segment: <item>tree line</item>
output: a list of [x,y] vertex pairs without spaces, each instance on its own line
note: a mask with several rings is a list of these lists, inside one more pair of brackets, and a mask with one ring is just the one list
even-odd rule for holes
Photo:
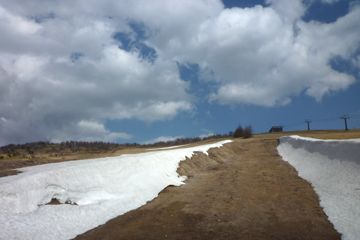
[[59,143],[55,143],[46,141],[41,141],[22,144],[11,144],[1,147],[0,148],[0,155],[4,155],[11,158],[20,155],[34,155],[44,153],[50,154],[53,153],[65,153],[86,152],[90,153],[95,152],[107,152],[132,147],[148,148],[149,147],[165,147],[177,145],[183,145],[203,141],[215,139],[234,137],[235,138],[248,138],[252,136],[252,130],[250,126],[244,128],[240,126],[235,129],[235,130],[225,134],[216,134],[205,137],[196,137],[180,138],[168,141],[161,141],[149,144],[129,143],[116,143],[96,141],[91,142],[85,141],[67,141]]

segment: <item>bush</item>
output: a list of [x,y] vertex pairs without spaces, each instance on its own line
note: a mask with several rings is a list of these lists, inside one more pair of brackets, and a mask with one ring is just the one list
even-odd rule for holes
[[248,127],[243,128],[240,126],[238,127],[237,127],[233,134],[233,137],[236,138],[240,138],[240,137],[244,138],[248,138],[252,137],[252,130],[251,126],[246,126]]
[[234,138],[238,138],[243,137],[244,129],[240,126],[236,128],[233,134],[233,136]]
[[247,126],[244,130],[243,128],[243,138],[251,138],[252,136],[252,130],[251,126]]

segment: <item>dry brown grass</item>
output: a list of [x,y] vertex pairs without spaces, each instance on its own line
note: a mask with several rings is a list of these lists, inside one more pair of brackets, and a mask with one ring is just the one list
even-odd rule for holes
[[196,154],[192,158],[182,162],[178,171],[180,174],[190,176],[186,184],[180,187],[168,187],[154,200],[138,209],[131,211],[108,222],[76,238],[81,240],[104,239],[111,240],[130,239],[139,240],[176,239],[215,240],[221,239],[232,240],[244,239],[255,240],[316,240],[320,239],[335,240],[340,239],[340,235],[336,232],[319,205],[319,201],[317,196],[309,183],[298,177],[296,170],[280,158],[276,150],[277,143],[276,138],[265,139],[260,137],[256,138],[237,140],[220,148],[210,150],[209,155],[201,154]]
[[[167,187],[157,198],[140,208],[118,217],[101,226],[81,235],[77,239],[175,239],[249,239],[253,240],[282,239],[307,239],[340,239],[340,235],[336,232],[319,205],[319,201],[317,196],[309,183],[298,177],[296,170],[280,158],[276,150],[277,140],[280,136],[295,135],[327,139],[332,138],[343,139],[360,138],[360,131],[312,131],[310,132],[291,132],[267,134],[256,134],[253,138],[236,140],[220,149],[213,149],[209,151],[209,155],[197,154],[191,159],[182,162],[178,172],[189,177],[187,184],[181,187]],[[67,156],[61,159],[43,158],[35,161],[25,160],[11,160],[8,166],[6,160],[0,161],[0,173],[15,174],[13,168],[17,167],[77,159],[84,159],[144,152],[148,150],[141,148],[131,148],[95,154],[80,153]],[[223,139],[216,139],[186,145],[181,147],[189,147],[219,141]]]
[[[13,175],[18,173],[17,168],[52,163],[77,160],[92,159],[106,157],[119,156],[125,154],[133,154],[147,152],[153,148],[133,147],[129,147],[127,148],[117,149],[109,151],[91,152],[82,151],[74,152],[65,152],[59,153],[46,151],[37,154],[33,157],[29,158],[19,157],[12,157],[10,158],[4,155],[0,160],[0,177],[4,176]],[[217,142],[225,139],[221,138],[211,139],[200,141],[195,143],[187,144],[183,146],[178,146],[181,148],[186,147],[190,147]]]
[[[104,157],[117,156],[124,154],[131,154],[145,152],[150,149],[139,147],[127,147],[129,148],[116,149],[109,151],[88,152],[86,151],[73,152],[67,151],[69,152],[58,153],[49,151],[45,151],[32,157],[25,158],[23,157],[12,157],[10,158],[4,155],[0,156],[0,177],[3,176],[12,175],[17,173],[16,168],[51,163],[66,161],[76,160],[91,159]],[[282,136],[293,135],[298,135],[307,137],[311,137],[323,139],[343,139],[360,138],[360,130],[352,130],[348,131],[336,130],[325,130],[323,131],[299,131],[276,133],[256,134],[252,136],[257,139],[276,139]],[[205,144],[217,142],[227,138],[218,138],[216,139],[210,139],[188,144],[178,147],[188,147],[197,146]]]
[[268,139],[278,138],[282,136],[295,135],[297,135],[305,137],[310,137],[322,139],[345,139],[360,138],[360,130],[352,130],[348,131],[338,130],[319,130],[315,131],[293,131],[278,133],[269,133],[253,135],[257,138],[261,138]]

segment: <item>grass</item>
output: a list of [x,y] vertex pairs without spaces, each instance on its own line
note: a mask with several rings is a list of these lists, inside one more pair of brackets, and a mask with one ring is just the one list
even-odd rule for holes
[[278,138],[282,136],[295,135],[297,135],[305,137],[310,137],[322,139],[345,139],[360,138],[360,129],[356,129],[347,131],[341,130],[324,130],[302,131],[291,131],[276,133],[266,133],[258,134],[254,135],[254,137],[267,138]]
[[[77,151],[67,151],[59,152],[59,151],[45,148],[31,156],[23,154],[21,154],[10,157],[3,153],[0,153],[0,177],[3,176],[16,174],[16,168],[58,162],[74,160],[91,159],[104,157],[117,156],[124,154],[130,154],[146,152],[153,147],[148,147],[148,148],[136,146],[128,146],[128,147],[95,150],[83,148]],[[360,138],[360,130],[352,130],[348,131],[338,130],[318,130],[316,131],[295,131],[276,133],[270,133],[254,134],[252,138],[259,139],[276,139],[282,136],[297,135],[322,139],[343,139]],[[221,141],[230,138],[228,137],[203,140],[187,144],[180,147],[191,147]],[[249,141],[245,139],[244,141]]]

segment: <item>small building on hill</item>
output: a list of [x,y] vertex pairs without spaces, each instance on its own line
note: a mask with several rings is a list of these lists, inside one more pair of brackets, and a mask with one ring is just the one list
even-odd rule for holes
[[272,126],[269,131],[269,133],[279,132],[283,132],[283,127],[281,126]]

